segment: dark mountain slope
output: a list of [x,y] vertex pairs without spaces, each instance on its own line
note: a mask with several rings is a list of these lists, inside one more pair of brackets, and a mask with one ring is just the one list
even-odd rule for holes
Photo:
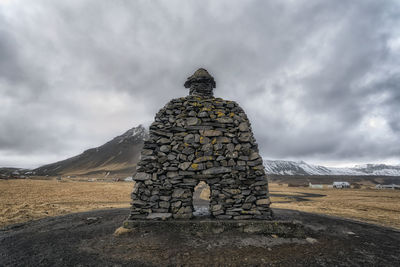
[[135,170],[137,161],[138,161],[144,140],[147,136],[146,128],[140,125],[131,129],[101,146],[84,151],[82,154],[54,163],[45,165],[33,170],[36,175],[87,175],[105,172],[120,172],[132,174]]

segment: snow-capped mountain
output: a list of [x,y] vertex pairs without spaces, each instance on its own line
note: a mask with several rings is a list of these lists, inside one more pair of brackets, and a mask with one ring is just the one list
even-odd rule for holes
[[296,161],[273,160],[264,160],[264,164],[267,174],[288,175],[321,175],[330,174],[330,170],[326,167],[314,165],[310,165],[302,161],[294,162]]
[[264,164],[267,174],[282,175],[341,175],[364,176],[400,176],[400,166],[393,166],[382,164],[375,164],[357,165],[351,168],[341,168],[327,167],[316,165],[309,164],[303,161],[295,161],[273,160],[264,160]]
[[366,164],[364,165],[357,165],[353,168],[351,169],[356,170],[366,174],[364,175],[374,175],[393,176],[400,176],[400,166],[393,166],[382,164]]
[[110,141],[96,148],[89,149],[78,155],[68,159],[42,166],[32,171],[38,175],[80,175],[92,173],[96,173],[114,171],[114,172],[122,170],[127,173],[132,174],[135,170],[145,138],[148,136],[147,130],[141,125],[128,130],[123,134],[114,138]]
[[119,143],[128,142],[128,143],[132,143],[143,142],[148,135],[147,130],[141,125],[139,125],[139,126],[131,128],[123,134],[114,138],[111,142],[115,141]]

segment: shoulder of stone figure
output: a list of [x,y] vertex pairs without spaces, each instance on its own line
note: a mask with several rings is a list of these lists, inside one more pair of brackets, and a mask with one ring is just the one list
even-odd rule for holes
[[166,103],[156,114],[155,116],[167,113],[171,109],[175,109],[181,107],[190,106],[204,107],[204,110],[209,111],[213,109],[217,109],[221,108],[230,109],[235,111],[243,117],[248,118],[243,108],[235,101],[212,97],[204,98],[197,96],[189,96],[191,95],[185,97],[175,98]]

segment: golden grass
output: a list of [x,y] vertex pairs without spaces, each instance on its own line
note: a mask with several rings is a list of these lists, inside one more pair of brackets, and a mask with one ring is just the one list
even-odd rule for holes
[[270,184],[270,194],[302,195],[300,193],[312,193],[326,195],[325,197],[305,198],[311,201],[283,203],[274,203],[274,201],[279,201],[292,200],[289,198],[275,197],[271,197],[272,205],[273,208],[293,209],[307,212],[318,213],[337,216],[396,228],[400,228],[400,190],[394,190],[358,189],[314,189],[298,187],[287,187],[286,185]]
[[0,180],[0,227],[10,224],[28,221],[45,217],[61,215],[69,213],[86,211],[98,209],[129,207],[130,199],[130,194],[133,184],[125,182],[116,183],[106,182],[86,182],[45,180]]
[[[122,182],[90,182],[43,180],[0,180],[0,227],[10,224],[17,223],[50,216],[55,216],[70,213],[101,209],[129,207],[131,191],[134,183]],[[354,190],[350,189],[339,190],[333,189],[316,189],[287,187],[286,185],[270,184],[270,190],[272,194],[284,194],[289,196],[298,195],[302,193],[313,193],[326,195],[325,197],[307,198],[311,201],[297,202],[289,197],[271,197],[273,208],[283,208],[344,217],[391,227],[400,228],[400,191],[365,189]],[[273,203],[287,200],[291,203]],[[203,197],[208,194],[201,192]]]

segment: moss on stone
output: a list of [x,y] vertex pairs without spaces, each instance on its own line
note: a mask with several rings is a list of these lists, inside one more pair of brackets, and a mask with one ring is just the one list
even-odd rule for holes
[[200,165],[196,163],[192,163],[194,164],[191,164],[191,168],[197,170],[199,166]]

